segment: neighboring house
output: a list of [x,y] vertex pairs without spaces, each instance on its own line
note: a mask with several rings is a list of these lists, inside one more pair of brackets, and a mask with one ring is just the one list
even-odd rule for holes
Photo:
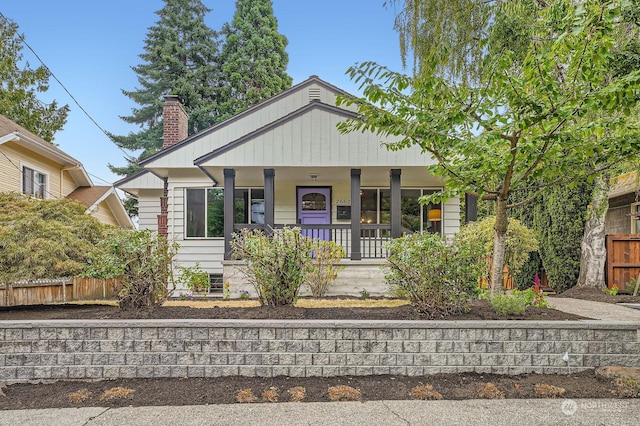
[[636,172],[630,172],[612,179],[611,185],[608,196],[609,200],[609,204],[605,219],[605,234],[640,234],[640,180]]
[[91,214],[103,223],[119,227],[133,228],[133,224],[113,187],[95,187],[81,163],[52,144],[25,129],[1,114],[0,117],[0,192],[19,192],[45,199],[56,199],[69,198],[79,200],[87,206],[86,214]]
[[380,266],[387,254],[383,243],[406,232],[433,232],[451,238],[460,228],[460,202],[456,197],[442,204],[419,205],[419,197],[441,189],[444,184],[441,179],[428,173],[426,166],[435,161],[416,147],[393,152],[381,145],[386,139],[370,132],[342,134],[335,127],[340,121],[358,116],[353,108],[335,107],[336,96],[345,92],[313,75],[303,82],[229,119],[187,138],[187,115],[176,97],[167,97],[164,106],[164,150],[140,162],[145,170],[115,183],[116,187],[136,197],[139,202],[139,226],[160,231],[180,245],[176,262],[183,266],[193,266],[197,261],[215,282],[229,281],[239,283],[240,278],[234,273],[230,250],[230,242],[234,231],[244,227],[267,229],[287,225],[301,227],[306,235],[333,240],[345,247],[347,269],[339,275],[351,276],[349,270],[368,265],[348,292],[370,287],[372,281],[382,281]]

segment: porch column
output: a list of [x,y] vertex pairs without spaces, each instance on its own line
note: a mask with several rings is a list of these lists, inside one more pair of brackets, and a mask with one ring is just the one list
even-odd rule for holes
[[231,246],[230,244],[234,229],[234,215],[235,181],[235,169],[223,169],[224,179],[224,186],[223,190],[224,200],[224,238],[225,242],[224,249],[224,259],[227,260],[231,259]]
[[360,223],[361,213],[361,197],[360,193],[361,187],[361,169],[351,169],[351,235],[352,239],[351,250],[351,260],[361,260],[362,257],[361,252],[361,227]]
[[275,173],[274,169],[264,169],[264,195],[265,209],[264,216],[265,228],[264,230],[265,234],[270,235],[274,226],[274,213],[275,209],[274,196],[274,179]]
[[402,233],[401,228],[401,169],[391,169],[390,173],[391,209],[390,213],[391,227],[391,238],[400,238]]
[[477,198],[472,195],[465,193],[465,223],[473,222],[477,221]]

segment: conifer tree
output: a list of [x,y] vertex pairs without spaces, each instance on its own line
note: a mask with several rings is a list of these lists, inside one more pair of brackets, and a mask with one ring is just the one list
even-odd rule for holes
[[220,109],[225,118],[235,114],[290,87],[293,79],[286,73],[288,62],[288,55],[285,50],[288,42],[284,35],[279,34],[271,0],[237,0],[235,13],[232,22],[223,26],[222,33],[225,39],[222,49],[223,72],[225,81]]
[[137,160],[128,160],[129,164],[123,168],[110,165],[111,171],[123,175],[129,175],[140,169],[136,162],[158,152],[162,147],[162,113],[163,95],[171,94],[179,97],[189,115],[189,134],[205,128],[219,120],[217,97],[217,87],[219,87],[219,49],[217,32],[207,26],[204,21],[205,15],[212,10],[207,8],[201,0],[164,0],[164,7],[156,12],[159,18],[155,25],[149,28],[145,42],[144,51],[140,56],[143,63],[132,68],[138,77],[139,87],[131,91],[123,90],[124,94],[140,106],[133,109],[131,115],[122,117],[125,122],[140,125],[141,131],[124,136],[113,136],[114,141],[121,147],[133,151],[142,150]]
[[0,13],[0,113],[30,131],[48,141],[52,141],[55,133],[63,127],[66,121],[69,110],[68,105],[59,107],[56,101],[46,104],[37,99],[37,94],[45,92],[50,88],[48,82],[50,75],[49,70],[44,66],[32,69],[27,61],[22,69],[18,66],[22,63],[23,36],[18,32],[19,26]]

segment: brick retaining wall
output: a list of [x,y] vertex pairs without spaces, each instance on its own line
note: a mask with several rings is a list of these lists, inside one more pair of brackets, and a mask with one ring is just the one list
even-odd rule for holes
[[[640,366],[640,323],[596,321],[567,321],[543,322],[521,321],[390,321],[176,320],[75,321],[56,320],[52,321],[3,321],[0,330],[0,381],[7,383],[56,379],[105,379],[125,377],[209,377],[238,375],[269,377],[282,375],[291,377],[384,374],[411,375],[471,371],[482,373],[517,374],[532,372],[565,374],[604,365]],[[569,352],[569,362],[563,360],[564,352]]]

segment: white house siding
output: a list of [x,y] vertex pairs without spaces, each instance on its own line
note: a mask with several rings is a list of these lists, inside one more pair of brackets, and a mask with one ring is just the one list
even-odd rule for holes
[[148,229],[157,231],[157,217],[160,213],[160,198],[162,195],[162,190],[140,190],[138,197],[138,229],[143,230]]
[[369,132],[365,133],[356,132],[347,134],[340,133],[335,126],[345,118],[321,109],[314,109],[295,119],[287,122],[207,161],[203,166],[233,167],[252,166],[260,167],[297,166],[324,167],[350,167],[354,168],[378,166],[398,167],[413,166],[425,166],[434,162],[430,156],[422,153],[418,146],[396,151],[391,151],[382,146],[379,136]]
[[[148,168],[172,168],[193,167],[193,160],[202,156],[243,136],[269,124],[276,120],[301,108],[309,103],[309,88],[298,92],[294,91],[270,101],[265,102],[250,109],[236,118],[215,126],[215,130],[198,138],[197,142],[184,144],[181,148],[168,153],[152,160],[144,166]],[[331,106],[335,104],[335,93],[328,92],[325,87],[317,84],[313,84],[308,87],[319,89],[321,93],[321,99],[329,101]]]

